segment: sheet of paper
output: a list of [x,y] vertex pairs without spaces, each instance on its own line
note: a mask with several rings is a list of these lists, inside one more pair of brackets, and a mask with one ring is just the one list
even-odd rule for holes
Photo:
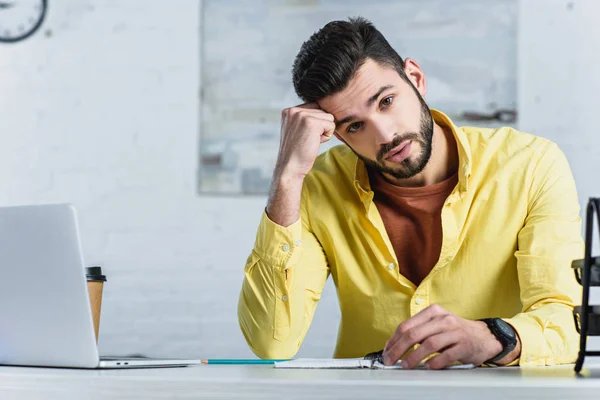
[[[282,362],[276,362],[274,365],[275,368],[300,369],[358,369],[362,368],[383,369],[391,369],[395,370],[402,369],[400,361],[395,365],[391,366],[386,366],[383,364],[376,361],[359,358],[343,359],[331,359],[321,358],[317,359],[313,358],[301,358]],[[471,364],[460,364],[447,367],[446,369],[472,369],[476,367]],[[423,369],[423,364],[419,364],[415,369]]]
[[[375,361],[372,367],[374,369],[403,369],[400,363],[400,360],[397,364],[390,366],[386,366],[383,364],[376,361]],[[459,364],[457,365],[452,365],[445,368],[446,369],[472,369],[476,367],[472,364]],[[424,369],[424,364],[419,364],[413,369]]]
[[298,359],[281,362],[277,362],[274,364],[275,368],[287,368],[291,369],[295,368],[304,369],[348,369],[371,368],[373,361],[371,360],[366,360],[358,358],[344,359],[322,359],[300,358]]

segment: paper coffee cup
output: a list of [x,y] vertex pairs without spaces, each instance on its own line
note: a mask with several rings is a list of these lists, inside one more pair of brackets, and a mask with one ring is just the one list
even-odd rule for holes
[[86,267],[86,274],[88,290],[90,299],[90,303],[93,320],[96,339],[98,341],[99,330],[101,309],[103,288],[104,282],[106,282],[106,276],[102,274],[102,269],[98,266],[91,267]]

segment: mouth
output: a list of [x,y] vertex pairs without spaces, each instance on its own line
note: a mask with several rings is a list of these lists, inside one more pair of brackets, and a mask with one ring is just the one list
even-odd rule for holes
[[407,158],[410,154],[412,146],[412,140],[408,140],[401,143],[396,147],[387,153],[384,160],[398,163],[402,161]]

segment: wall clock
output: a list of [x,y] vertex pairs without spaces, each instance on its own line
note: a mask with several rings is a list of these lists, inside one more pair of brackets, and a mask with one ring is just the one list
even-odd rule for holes
[[44,21],[47,9],[47,0],[0,0],[0,42],[9,43],[17,42],[26,39],[37,31]]

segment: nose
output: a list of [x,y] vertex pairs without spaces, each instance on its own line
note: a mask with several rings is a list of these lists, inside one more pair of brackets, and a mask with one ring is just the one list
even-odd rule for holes
[[379,147],[384,144],[390,143],[397,134],[397,127],[394,120],[390,116],[384,115],[380,115],[371,121],[372,126],[375,132],[376,142],[376,146]]

